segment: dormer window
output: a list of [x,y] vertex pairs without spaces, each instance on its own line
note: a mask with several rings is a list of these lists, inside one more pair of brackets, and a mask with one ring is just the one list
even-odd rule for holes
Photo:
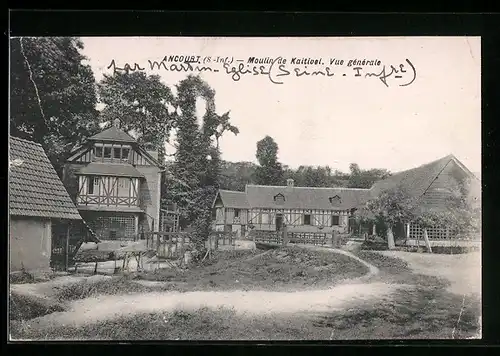
[[98,158],[102,158],[103,152],[103,148],[101,147],[95,147],[95,157]]
[[96,143],[94,149],[94,157],[99,161],[107,160],[116,161],[128,161],[130,153],[130,146],[124,146],[120,144],[104,143]]
[[339,195],[335,195],[335,196],[329,198],[330,203],[333,205],[339,205],[341,203],[341,199]]
[[122,148],[122,160],[127,160],[129,155],[129,148]]
[[121,147],[115,147],[113,150],[113,158],[116,159],[121,159]]
[[104,147],[104,158],[111,158],[111,147]]
[[282,194],[280,193],[275,196],[274,195],[274,200],[276,204],[283,204],[285,201],[285,196]]

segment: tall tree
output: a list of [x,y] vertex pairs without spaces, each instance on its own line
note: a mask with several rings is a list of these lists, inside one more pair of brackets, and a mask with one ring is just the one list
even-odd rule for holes
[[[180,114],[176,121],[177,139],[175,158],[171,173],[167,181],[168,187],[165,191],[164,200],[175,202],[180,207],[182,215],[181,225],[185,227],[190,225],[193,229],[193,237],[198,249],[202,249],[202,243],[208,236],[211,226],[211,206],[219,185],[218,180],[220,173],[220,152],[214,140],[221,125],[229,120],[227,116],[222,119],[215,111],[215,91],[198,76],[191,75],[177,84],[177,103],[180,109]],[[198,125],[196,114],[196,100],[200,97],[206,101],[206,111],[203,117],[202,126]]]
[[38,142],[42,144],[49,158],[58,172],[61,173],[62,164],[73,147],[87,137],[99,131],[98,118],[98,113],[95,107],[97,102],[94,76],[90,66],[84,63],[85,57],[80,53],[84,46],[80,39],[72,37],[39,37],[37,38],[11,38],[10,96],[10,130],[12,135]]
[[257,142],[257,148],[256,157],[260,165],[256,168],[255,177],[256,184],[267,185],[279,185],[283,184],[284,177],[284,173],[282,165],[278,160],[278,146],[272,137],[268,136]]
[[350,174],[349,178],[348,187],[353,188],[362,188],[369,189],[377,181],[385,178],[390,176],[390,172],[385,169],[376,169],[364,170],[360,169],[359,165],[355,163],[350,163]]
[[362,209],[360,214],[364,220],[372,219],[376,221],[382,221],[386,224],[387,232],[388,249],[394,249],[395,243],[393,229],[396,224],[414,220],[416,216],[416,212],[417,200],[413,197],[404,189],[400,187],[396,187],[396,188],[384,191],[375,198],[367,202],[365,209]]
[[239,191],[244,191],[246,184],[250,184],[254,183],[253,178],[255,173],[256,165],[251,162],[231,162],[223,161],[221,164],[221,170],[219,179],[220,189],[232,190]]
[[134,131],[138,137],[138,142],[149,145],[158,150],[160,161],[163,161],[164,146],[171,129],[175,124],[175,99],[170,89],[160,79],[158,75],[147,75],[143,72],[121,73],[117,72],[111,75],[105,75],[98,85],[99,100],[105,105],[101,113],[101,121],[110,125],[114,119],[120,118],[122,127],[127,131]]

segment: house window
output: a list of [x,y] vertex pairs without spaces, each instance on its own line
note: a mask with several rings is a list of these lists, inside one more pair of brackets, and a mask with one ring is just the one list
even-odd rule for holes
[[240,216],[240,209],[235,209],[234,212],[234,217],[237,218]]
[[114,155],[113,156],[114,159],[120,159],[121,157],[121,148],[119,147],[115,147],[113,150]]
[[311,225],[311,215],[309,214],[305,214],[304,217],[304,225]]
[[341,199],[340,196],[336,195],[334,197],[330,197],[329,199],[331,204],[334,205],[339,205],[341,203]]
[[104,158],[111,158],[111,147],[104,147]]
[[263,224],[268,224],[270,223],[269,218],[269,213],[267,212],[262,212],[261,215],[261,219],[260,223]]
[[129,155],[129,148],[123,148],[122,151],[122,157],[120,157],[124,160],[127,160]]
[[97,190],[99,183],[99,179],[98,177],[90,176],[88,179],[88,194],[95,194],[93,193]]
[[95,147],[95,157],[100,158],[102,158],[103,150],[103,148],[101,147]]
[[285,197],[281,194],[276,194],[278,195],[274,196],[274,201],[278,204],[283,204],[285,201]]
[[128,189],[129,185],[129,179],[127,178],[119,178],[118,181],[118,187],[120,188],[124,188]]
[[332,215],[331,224],[331,226],[336,226],[340,225],[340,216],[336,215]]

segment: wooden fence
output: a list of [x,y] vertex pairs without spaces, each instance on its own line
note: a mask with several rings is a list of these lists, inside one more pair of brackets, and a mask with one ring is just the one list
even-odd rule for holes
[[[192,246],[190,234],[186,232],[163,232],[159,231],[155,232],[143,233],[146,240],[146,249],[156,251],[157,258],[170,258],[175,259],[183,256],[188,247]],[[212,250],[221,249],[222,246],[235,247],[236,233],[232,232],[217,232],[213,231],[209,236],[205,244],[206,248]]]
[[165,232],[157,231],[144,233],[146,241],[146,246],[148,250],[155,250],[158,258],[170,258],[174,259],[182,257],[187,247],[191,244],[191,240],[189,234],[185,232]]
[[252,239],[254,242],[258,242],[276,244],[283,244],[284,231],[264,231],[252,230],[249,235]]
[[328,237],[326,233],[309,232],[288,232],[288,238],[290,243],[306,244],[321,245],[326,245],[328,242]]
[[281,231],[262,231],[254,230],[250,232],[249,237],[255,242],[266,243],[278,245],[287,245],[288,243],[320,245],[322,246],[327,245],[331,245],[335,247],[340,247],[344,242],[345,244],[347,234],[318,232],[289,232],[286,228]]

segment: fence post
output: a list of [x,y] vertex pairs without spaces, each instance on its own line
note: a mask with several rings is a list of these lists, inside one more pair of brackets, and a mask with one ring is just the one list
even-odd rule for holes
[[172,257],[172,250],[173,240],[173,236],[168,236],[168,244],[167,257]]
[[283,246],[287,246],[288,242],[288,233],[287,229],[288,230],[286,225],[284,226],[283,227]]
[[69,267],[69,247],[70,229],[70,224],[68,223],[65,242],[65,271],[68,271]]

